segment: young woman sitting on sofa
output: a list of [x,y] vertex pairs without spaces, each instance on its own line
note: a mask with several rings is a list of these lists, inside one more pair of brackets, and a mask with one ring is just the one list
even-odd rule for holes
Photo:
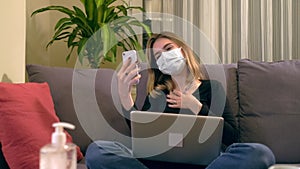
[[[225,93],[220,83],[215,81],[203,80],[200,67],[201,66],[197,58],[187,44],[183,40],[172,33],[168,32],[164,32],[159,34],[154,34],[149,40],[147,44],[147,53],[151,67],[149,71],[148,90],[149,95],[146,99],[142,110],[147,110],[174,113],[186,113],[200,115],[209,115],[212,98],[212,94],[211,89],[216,89],[217,94],[222,98]],[[228,147],[213,161],[205,168],[210,169],[266,169],[275,163],[275,159],[271,150],[264,145],[256,143],[235,143],[237,138],[237,127],[233,115],[223,108],[224,128],[222,142]],[[119,143],[108,141],[96,141],[89,146],[86,155],[86,163],[89,169],[109,169],[113,168],[144,169],[148,168],[142,162],[132,156],[131,150]],[[131,63],[129,59],[121,68],[118,73],[118,78],[119,94],[122,106],[128,113],[135,108],[134,102],[131,95],[131,87],[138,82],[141,77],[137,72],[136,63]],[[149,100],[160,99],[162,96],[166,103],[164,110],[154,110],[160,106],[151,105]],[[106,149],[111,152],[117,153],[106,153]]]

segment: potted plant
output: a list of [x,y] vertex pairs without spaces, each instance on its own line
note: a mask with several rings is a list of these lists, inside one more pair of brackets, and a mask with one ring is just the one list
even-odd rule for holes
[[77,48],[78,59],[82,64],[83,59],[87,59],[91,68],[98,68],[101,60],[106,60],[111,62],[115,62],[118,47],[120,47],[124,50],[134,49],[140,52],[139,54],[143,56],[142,49],[142,45],[140,44],[138,36],[136,32],[136,28],[142,28],[145,33],[150,36],[151,32],[150,28],[145,24],[134,17],[128,15],[128,10],[135,9],[139,10],[140,12],[144,12],[143,7],[129,6],[126,2],[122,1],[124,5],[114,5],[115,0],[80,0],[84,7],[85,11],[83,11],[79,8],[75,6],[71,9],[61,6],[49,6],[35,10],[32,14],[32,16],[47,11],[57,11],[66,14],[66,16],[58,20],[55,26],[55,32],[47,47],[56,41],[65,40],[70,51],[66,57],[67,62],[68,61],[72,52]]

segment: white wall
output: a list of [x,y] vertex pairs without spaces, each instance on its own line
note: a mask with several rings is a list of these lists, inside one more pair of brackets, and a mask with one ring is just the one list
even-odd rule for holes
[[10,81],[15,82],[25,82],[25,47],[26,25],[26,19],[25,15],[26,5],[25,6],[26,1],[14,0],[9,0],[7,1],[2,1],[0,8],[0,19],[1,23],[0,30],[0,35],[1,39],[0,44],[0,49],[1,53],[0,58],[0,81],[4,81],[6,82]]

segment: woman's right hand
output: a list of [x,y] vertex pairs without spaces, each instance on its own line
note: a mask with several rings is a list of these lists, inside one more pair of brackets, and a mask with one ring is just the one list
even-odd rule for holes
[[126,110],[128,110],[132,107],[134,103],[132,98],[131,96],[131,92],[132,86],[138,83],[141,76],[138,72],[139,72],[139,69],[136,62],[131,64],[131,58],[129,58],[122,66],[118,73],[117,72],[118,82],[118,90],[121,103]]

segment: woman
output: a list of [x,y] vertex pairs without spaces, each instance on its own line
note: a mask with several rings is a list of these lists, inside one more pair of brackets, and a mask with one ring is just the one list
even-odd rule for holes
[[[210,169],[266,169],[275,162],[274,156],[270,149],[261,144],[251,143],[233,143],[237,141],[237,127],[233,115],[226,110],[223,106],[217,107],[211,107],[212,97],[216,97],[215,101],[221,103],[226,101],[226,96],[220,83],[216,81],[203,80],[199,63],[192,50],[178,37],[174,33],[164,32],[164,33],[152,35],[147,44],[147,54],[149,58],[150,65],[148,85],[148,91],[149,95],[146,99],[142,110],[157,111],[171,113],[183,113],[201,115],[217,114],[223,111],[224,124],[223,141],[224,145],[228,146],[224,152],[210,164],[205,168]],[[86,156],[87,164],[90,169],[111,168],[132,168],[136,169],[143,168],[147,168],[143,163],[132,157],[131,151],[123,145],[113,142],[99,141],[89,146]],[[129,112],[135,109],[134,101],[131,96],[131,88],[138,82],[141,77],[135,63],[131,64],[129,59],[121,68],[118,74],[118,82],[120,99],[126,116],[129,117]]]

